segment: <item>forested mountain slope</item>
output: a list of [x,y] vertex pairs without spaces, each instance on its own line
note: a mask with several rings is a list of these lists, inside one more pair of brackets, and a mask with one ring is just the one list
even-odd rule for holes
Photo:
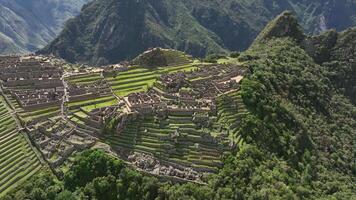
[[[305,50],[304,42],[301,38],[302,30],[291,13],[284,13],[268,25],[258,38],[259,38],[239,59],[250,67],[252,73],[250,77],[244,79],[241,92],[244,101],[250,112],[241,122],[240,132],[246,143],[251,145],[249,150],[241,148],[236,157],[228,159],[225,163],[225,167],[219,176],[218,187],[241,188],[233,191],[232,199],[240,195],[246,198],[295,199],[352,199],[356,197],[355,190],[355,146],[354,142],[356,138],[356,108],[338,87],[330,76],[333,72],[323,65],[317,64],[313,58],[309,56]],[[355,48],[342,42],[353,30],[349,30],[340,34],[340,38],[332,51],[332,58],[342,66],[350,66],[350,61],[343,61],[346,56],[354,54]],[[343,69],[334,68],[334,72],[342,76]],[[356,87],[349,81],[345,86]],[[225,178],[234,176],[234,174],[240,174],[235,178]]]
[[321,35],[316,36],[307,38],[304,44],[305,48],[310,55],[314,58],[317,63],[323,65],[328,71],[328,75],[331,81],[345,94],[346,94],[355,105],[356,101],[356,50],[356,28],[351,28],[339,33],[333,30],[326,32]]
[[41,48],[51,41],[61,31],[66,20],[77,15],[80,11],[81,6],[89,0],[0,0],[0,54],[24,53],[36,51],[37,49]]
[[223,2],[216,0],[148,0],[129,1],[117,0],[95,0],[84,8],[81,15],[68,23],[61,35],[39,53],[48,54],[52,53],[71,62],[84,62],[98,65],[117,62],[126,59],[131,59],[150,47],[156,47],[173,48],[184,51],[195,56],[203,56],[213,53],[223,53],[229,50],[245,50],[255,38],[261,29],[273,18],[284,10],[292,10],[297,14],[305,30],[309,33],[318,33],[330,28],[341,30],[356,24],[355,16],[356,10],[356,1],[341,0],[337,1],[331,0],[324,1],[318,0],[307,1],[303,0],[290,0],[286,1],[262,0],[245,1],[241,0],[227,0]]

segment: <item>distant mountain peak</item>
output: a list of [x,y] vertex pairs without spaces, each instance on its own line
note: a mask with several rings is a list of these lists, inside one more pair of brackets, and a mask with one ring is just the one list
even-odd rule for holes
[[[301,42],[304,38],[303,29],[308,33],[318,33],[322,29],[334,27],[338,30],[343,30],[352,25],[356,25],[356,14],[352,13],[356,7],[356,3],[351,3],[341,0],[336,3],[329,3],[333,0],[326,0],[322,2],[318,0],[305,1],[300,0],[280,1],[260,1],[254,0],[248,1],[224,0],[223,5],[220,0],[99,0],[94,0],[83,8],[81,14],[68,23],[58,38],[39,51],[40,54],[52,54],[71,62],[87,63],[94,65],[104,65],[132,59],[150,47],[160,47],[180,50],[196,57],[203,57],[210,54],[219,54],[231,51],[239,51],[247,49],[255,39],[258,34],[270,20],[282,12],[279,16],[268,25],[256,40],[266,39],[272,37],[291,37]],[[289,11],[283,12],[285,10],[292,10],[296,15]],[[301,21],[301,26],[297,21],[297,17]],[[339,10],[345,10],[346,15]],[[333,22],[337,20],[337,24]]]
[[302,28],[298,22],[298,20],[294,13],[291,11],[285,11],[279,15],[273,20],[269,23],[267,25],[261,32],[256,39],[255,42],[257,42],[268,39],[276,37],[290,37],[294,39],[299,43],[305,39],[305,35]]
[[0,0],[0,54],[20,54],[33,52],[44,46],[56,37],[59,32],[61,31],[64,24],[67,20],[79,14],[81,6],[90,0]]

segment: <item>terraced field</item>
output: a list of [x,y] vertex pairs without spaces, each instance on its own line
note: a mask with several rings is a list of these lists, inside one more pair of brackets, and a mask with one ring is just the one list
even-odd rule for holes
[[[205,132],[197,127],[192,121],[192,116],[188,115],[170,115],[167,119],[160,122],[155,122],[153,117],[149,117],[144,120],[129,123],[123,133],[119,135],[104,136],[104,140],[113,147],[118,149],[123,148],[156,156],[159,159],[168,163],[173,163],[188,167],[191,167],[198,171],[213,172],[217,170],[221,165],[221,155],[226,149],[221,145],[211,140],[209,133]],[[171,136],[177,132],[180,133],[178,137]]]
[[68,80],[69,83],[82,84],[92,83],[96,81],[101,80],[102,78],[100,73],[92,73],[88,74],[85,74],[73,76],[71,76]]
[[41,164],[38,158],[30,146],[27,142],[25,138],[18,129],[16,122],[12,115],[10,114],[10,110],[7,106],[3,97],[4,96],[0,96],[0,197],[7,192],[14,188],[33,175],[36,174],[41,167]]
[[38,121],[47,119],[52,117],[57,116],[61,114],[60,107],[58,106],[54,106],[56,107],[51,107],[40,109],[30,112],[21,112],[19,113],[21,117],[25,122]]
[[183,52],[178,51],[174,50],[167,50],[163,51],[164,56],[166,59],[169,66],[177,66],[186,65],[190,63],[191,62],[191,58],[190,58]]
[[89,122],[88,124],[88,120],[90,120],[88,116],[88,112],[82,109],[78,109],[78,110],[73,111],[71,115],[69,117],[72,122],[77,125],[77,127],[78,131],[83,133],[90,134],[92,135],[94,132],[99,133],[101,129],[101,127],[99,127],[92,125]]
[[25,111],[19,104],[15,98],[14,98],[9,94],[3,94],[6,96],[10,103],[13,108],[15,109],[19,116],[22,121],[26,123],[31,123],[36,121],[37,122],[45,120],[52,117],[57,116],[60,114],[60,106],[52,106],[43,108],[35,109],[32,111]]
[[[75,101],[66,102],[66,106],[68,110],[69,119],[79,127],[79,128],[88,129],[87,132],[98,131],[98,128],[94,127],[87,126],[86,121],[85,123],[87,117],[87,113],[94,109],[116,105],[118,102],[116,97],[110,92],[110,93],[101,94],[96,97],[85,100]],[[84,74],[72,76],[66,79],[69,84],[84,85],[89,85],[94,84],[99,81],[103,81],[105,79],[101,75],[101,73],[90,73],[88,74]]]
[[106,78],[115,94],[121,97],[127,96],[130,93],[146,91],[150,87],[151,87],[162,74],[167,73],[173,73],[179,71],[189,71],[193,70],[197,68],[194,64],[189,64],[185,65],[171,67],[162,67],[153,69],[149,69],[140,67],[133,67],[128,70],[124,72],[120,72],[115,76],[106,77]]
[[[66,105],[68,109],[72,110],[76,110],[80,108],[89,111],[93,109],[102,107],[111,106],[117,104],[117,100],[113,94],[109,94],[102,96],[97,96],[99,97],[88,99],[90,100],[74,101],[68,102]],[[92,74],[87,74],[72,76],[66,79],[66,81],[72,84],[82,85],[83,84],[93,84],[96,82],[104,79],[101,75],[100,73],[90,73]]]
[[170,67],[186,65],[193,62],[192,57],[180,51],[169,49],[155,48],[147,51],[135,58],[132,62],[135,65],[143,66],[151,68],[153,67],[164,66],[170,66]]
[[242,117],[247,114],[247,110],[241,96],[238,92],[231,92],[231,93],[223,95],[218,98],[218,104],[217,102],[218,110],[218,120],[221,124],[225,125],[225,128],[230,130],[230,133],[229,138],[236,143],[240,143],[242,142],[239,136],[239,127],[241,120]]

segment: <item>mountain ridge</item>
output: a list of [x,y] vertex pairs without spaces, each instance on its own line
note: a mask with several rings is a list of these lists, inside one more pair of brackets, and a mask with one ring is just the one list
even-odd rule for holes
[[26,1],[20,0],[0,0],[0,40],[1,44],[0,54],[20,54],[33,52],[44,46],[57,36],[57,35],[61,30],[66,20],[79,14],[81,6],[89,0],[86,0],[27,0]]
[[[173,1],[151,0],[144,0],[125,3],[131,5],[124,11],[120,11],[120,6],[124,6],[124,1],[100,0],[95,0],[87,6],[77,18],[71,21],[58,38],[37,53],[53,54],[72,62],[82,62],[97,65],[112,63],[131,59],[147,49],[153,47],[172,48],[183,51],[194,56],[203,57],[208,54],[217,53],[225,53],[229,51],[238,51],[246,49],[253,41],[259,32],[267,22],[285,10],[293,10],[302,22],[304,28],[308,33],[313,32],[318,33],[327,29],[335,27],[339,30],[352,25],[356,25],[353,19],[352,9],[356,9],[356,4],[345,0],[334,2],[330,1],[326,2],[318,0],[309,1],[299,0],[281,1],[267,0],[243,1],[227,0],[223,5],[218,1],[196,0],[192,1],[184,0]],[[115,32],[114,36],[108,41],[98,39],[107,36],[94,27],[105,27],[110,33],[110,30]],[[341,6],[349,16],[335,16]],[[346,23],[336,25],[332,22],[337,18],[345,19]],[[90,15],[90,9],[96,10],[95,15],[98,19]],[[323,18],[322,29],[313,26],[322,24],[318,18]],[[121,20],[133,13],[137,14],[126,20]],[[75,47],[65,44],[70,44],[75,40]],[[75,32],[74,36],[69,36],[70,32]],[[105,5],[113,5],[110,9]],[[126,13],[129,9],[132,12]],[[120,26],[116,24],[120,21]],[[130,40],[129,44],[125,43]]]

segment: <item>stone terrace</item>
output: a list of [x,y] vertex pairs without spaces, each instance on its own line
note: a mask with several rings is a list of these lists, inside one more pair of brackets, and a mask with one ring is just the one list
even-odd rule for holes
[[128,160],[137,167],[154,174],[172,176],[188,180],[199,181],[203,172],[215,172],[221,165],[221,157],[230,145],[228,126],[225,126],[223,121],[218,121],[218,98],[239,89],[239,84],[247,69],[234,65],[217,65],[201,66],[191,72],[179,72],[162,74],[147,92],[131,93],[124,100],[128,115],[122,114],[118,117],[119,121],[116,135],[103,136],[104,140],[119,152],[124,153],[123,149],[127,149],[129,153]]
[[86,149],[90,147],[95,144],[95,139],[91,136],[87,134],[82,133],[76,130],[76,127],[64,120],[60,117],[56,117],[36,125],[33,129],[28,130],[30,137],[35,141],[37,148],[41,150],[42,153],[49,163],[50,163],[51,167],[55,168],[64,163],[69,156],[76,152]]

